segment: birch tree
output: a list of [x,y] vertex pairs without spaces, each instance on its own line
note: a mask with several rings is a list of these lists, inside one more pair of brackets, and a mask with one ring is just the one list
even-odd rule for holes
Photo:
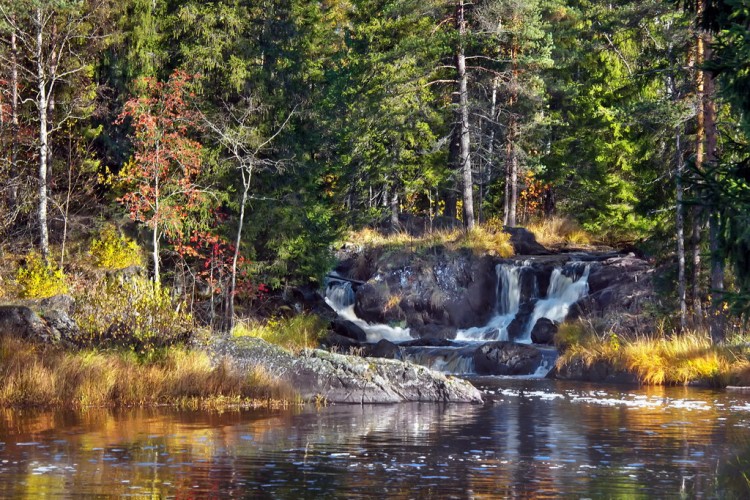
[[[0,42],[10,49],[0,53],[0,61],[11,68],[15,81],[14,86],[16,91],[23,81],[27,96],[15,97],[16,107],[20,101],[32,103],[34,110],[33,120],[36,126],[37,196],[37,238],[40,251],[46,260],[49,255],[48,204],[48,180],[50,173],[50,143],[55,133],[69,120],[73,117],[78,109],[71,105],[55,113],[55,95],[62,86],[73,86],[77,76],[91,70],[91,61],[96,49],[105,38],[104,31],[106,24],[97,18],[106,12],[108,0],[1,0],[0,5],[1,34]],[[17,123],[17,113],[14,119],[14,127]]]

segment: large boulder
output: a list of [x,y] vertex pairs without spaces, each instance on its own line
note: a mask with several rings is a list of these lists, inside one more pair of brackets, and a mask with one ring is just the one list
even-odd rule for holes
[[52,309],[43,313],[42,318],[44,319],[51,330],[52,338],[64,341],[69,344],[76,345],[80,344],[80,330],[76,322],[64,310],[58,309]]
[[15,336],[27,339],[43,341],[44,342],[56,342],[60,340],[58,333],[48,327],[44,320],[28,307],[22,306],[5,305],[0,307],[0,336]]
[[497,289],[494,258],[487,256],[477,256],[469,251],[447,252],[440,247],[436,247],[423,256],[415,257],[413,253],[395,252],[381,256],[376,266],[377,270],[369,281],[356,290],[354,311],[360,318],[373,323],[400,323],[426,335],[444,338],[453,336],[455,329],[480,325],[487,321],[495,310]]
[[589,293],[571,308],[569,319],[580,317],[599,317],[610,318],[615,332],[628,333],[635,333],[642,327],[638,319],[646,306],[652,306],[660,300],[655,292],[653,280],[655,270],[650,263],[631,254],[610,257],[591,265],[588,281]]
[[363,354],[368,357],[372,357],[392,359],[401,359],[401,348],[387,339],[382,339],[375,344],[371,344],[365,347]]
[[561,366],[557,366],[554,370],[550,372],[550,378],[562,380],[593,382],[600,382],[626,384],[639,384],[638,377],[634,374],[623,370],[617,369],[609,363],[604,361],[599,361],[589,364],[580,359],[574,359],[574,360]]
[[358,342],[367,342],[367,337],[366,332],[354,322],[339,318],[337,318],[332,321],[331,326],[333,332],[344,337],[347,337]]
[[521,227],[512,227],[506,226],[502,230],[510,235],[510,241],[517,255],[546,255],[550,253],[550,251],[536,241],[534,234]]
[[556,333],[559,327],[552,321],[544,317],[537,320],[531,331],[531,339],[533,343],[540,344],[552,344]]
[[215,359],[226,359],[241,370],[258,366],[273,374],[282,381],[288,382],[304,400],[324,400],[335,403],[392,403],[410,401],[439,402],[482,402],[481,394],[475,387],[465,380],[446,376],[438,372],[410,363],[395,360],[342,355],[319,350],[309,350],[296,355],[262,340],[248,337],[236,339],[227,338],[215,340],[209,348]]
[[476,373],[480,375],[532,375],[540,365],[543,358],[541,352],[532,346],[510,342],[499,341],[486,343],[477,349],[474,353],[473,359]]

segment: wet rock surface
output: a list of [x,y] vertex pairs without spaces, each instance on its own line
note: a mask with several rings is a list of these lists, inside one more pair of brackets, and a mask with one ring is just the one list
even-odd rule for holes
[[533,343],[538,344],[552,344],[554,340],[554,337],[558,329],[557,325],[552,321],[547,318],[539,318],[531,330],[531,338]]
[[557,367],[549,374],[550,378],[555,378],[561,380],[592,382],[599,382],[623,384],[640,384],[636,375],[622,370],[617,369],[607,362],[602,361],[598,361],[591,364],[586,364],[581,359],[577,359],[569,363]]
[[532,375],[540,365],[543,359],[540,351],[532,346],[500,341],[487,343],[476,349],[473,355],[475,370],[478,375]]
[[408,401],[439,402],[481,402],[481,393],[467,381],[445,375],[414,364],[394,360],[342,355],[319,350],[308,350],[296,355],[262,340],[253,338],[231,339],[216,339],[209,348],[215,357],[228,359],[232,363],[241,368],[260,366],[291,384],[305,401],[321,398],[333,403],[392,403]]

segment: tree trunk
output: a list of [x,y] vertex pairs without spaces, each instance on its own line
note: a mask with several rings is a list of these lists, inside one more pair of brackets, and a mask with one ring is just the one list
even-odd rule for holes
[[485,186],[491,179],[494,168],[494,153],[495,127],[497,108],[497,94],[499,86],[499,77],[495,76],[492,81],[489,132],[487,152],[487,162],[486,171],[481,174],[480,179],[481,190],[479,199],[480,209],[480,221],[483,220],[483,209],[482,211],[483,202],[487,194]]
[[464,0],[459,0],[457,5],[456,20],[460,38],[457,56],[457,64],[459,91],[460,150],[459,155],[459,160],[462,173],[463,187],[463,199],[464,223],[467,230],[473,229],[475,224],[474,218],[472,166],[471,162],[470,149],[468,94],[468,86],[466,70],[466,63],[464,49],[464,37],[466,33],[466,23],[464,13]]
[[684,219],[684,208],[683,203],[684,193],[683,182],[684,164],[682,156],[681,139],[680,131],[678,130],[675,137],[676,147],[676,169],[677,173],[676,178],[676,227],[678,270],[678,296],[680,312],[680,330],[684,332],[687,327],[686,279],[685,268],[686,261],[685,256]]
[[[695,166],[698,171],[702,170],[704,161],[705,149],[705,127],[704,98],[704,72],[700,69],[704,62],[704,45],[703,34],[699,33],[696,42],[696,48],[695,65],[696,69],[695,76],[696,99],[697,103],[696,123]],[[702,308],[700,296],[701,255],[700,257],[702,214],[701,207],[695,207],[693,217],[692,235],[693,281],[693,293],[692,298],[694,314],[699,322],[702,317]],[[702,0],[698,0],[699,6],[699,16],[702,11]]]
[[39,244],[43,259],[47,261],[49,254],[49,242],[47,222],[47,181],[48,137],[48,124],[47,120],[48,102],[46,84],[47,82],[43,58],[43,28],[41,8],[37,8],[35,13],[36,35],[36,57],[38,86],[37,107],[39,119],[39,146],[38,150],[39,156],[38,183],[38,205],[37,210],[39,229]]
[[[18,57],[17,36],[14,28],[11,34],[11,122],[11,130],[10,167],[10,187],[8,197],[8,204],[10,212],[15,216],[18,209],[18,187],[19,183],[18,154],[19,121],[18,104]],[[13,18],[14,23],[15,25],[15,18]]]
[[234,325],[234,304],[236,288],[236,283],[237,267],[240,250],[242,230],[243,229],[246,206],[252,173],[252,166],[247,172],[247,177],[245,177],[245,171],[242,172],[243,182],[243,190],[240,208],[240,215],[238,225],[232,264],[231,277],[231,284],[229,293],[228,310],[228,317],[226,323],[227,330],[230,332]]
[[515,150],[515,144],[516,122],[514,118],[511,118],[511,122],[509,126],[511,136],[511,140],[508,146],[509,154],[509,186],[508,191],[509,195],[508,212],[508,221],[507,225],[512,227],[517,225],[517,220],[518,183],[518,157]]
[[509,123],[507,129],[506,156],[506,200],[505,205],[506,213],[505,217],[506,225],[513,227],[517,224],[518,177],[518,156],[516,152],[518,137],[518,123],[513,108],[517,101],[517,80],[518,74],[517,63],[518,49],[514,44],[510,50],[510,57],[513,68],[511,74],[511,79],[509,83],[510,93],[508,100],[508,109],[510,113]]
[[390,202],[390,217],[391,231],[395,233],[400,230],[399,217],[399,201],[398,190],[395,185],[392,186],[392,190]]
[[[723,313],[724,272],[724,259],[721,252],[720,243],[720,222],[718,208],[711,199],[709,218],[710,279],[711,292],[711,307],[709,325],[712,340],[716,343],[724,341],[725,336],[725,323]],[[717,138],[715,90],[715,82],[713,76],[707,72],[704,72],[704,95],[703,104],[704,116],[706,161],[713,164],[716,160]],[[705,58],[710,60],[710,35],[706,34],[704,41]]]
[[[158,284],[160,283],[159,241],[159,223],[158,218],[160,214],[160,199],[159,172],[157,167],[154,177],[155,182],[154,187],[155,188],[154,195],[155,204],[154,211],[154,216],[152,237],[153,251],[152,256],[154,267],[154,282]],[[157,141],[156,148],[156,165],[159,165],[160,146]]]

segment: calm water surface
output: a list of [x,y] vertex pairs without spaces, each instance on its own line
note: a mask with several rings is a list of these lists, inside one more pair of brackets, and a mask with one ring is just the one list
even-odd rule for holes
[[149,409],[60,412],[0,411],[0,496],[16,498],[103,496],[161,497],[344,498],[379,496],[383,498],[622,497],[750,498],[750,396],[683,388],[629,389],[534,380],[483,379],[476,382],[485,389],[488,401],[485,405],[450,405],[418,404],[315,407],[271,412],[245,410],[214,412]]

